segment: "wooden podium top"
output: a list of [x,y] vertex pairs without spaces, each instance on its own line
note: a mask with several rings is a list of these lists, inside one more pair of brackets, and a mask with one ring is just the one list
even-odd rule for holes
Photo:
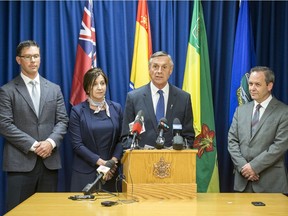
[[[269,215],[286,216],[288,211],[288,197],[282,194],[255,193],[251,194],[247,193],[199,193],[195,199],[185,200],[141,200],[137,202],[128,203],[121,193],[119,197],[109,198],[107,194],[96,194],[96,201],[91,201],[87,200],[75,201],[68,199],[69,196],[75,195],[75,193],[37,193],[10,211],[4,216],[17,216],[21,215],[38,216],[83,216],[87,215],[100,216],[148,216],[152,215],[163,216],[195,215],[204,216],[238,216],[249,215],[258,216]],[[101,206],[101,201],[112,200],[120,202],[119,204],[111,207],[107,207]],[[254,201],[260,201],[266,204],[266,206],[254,206],[250,203]]]
[[128,155],[128,153],[138,154],[142,154],[142,153],[146,154],[153,153],[172,153],[170,152],[178,153],[176,152],[181,153],[190,153],[192,152],[196,154],[199,151],[195,149],[191,149],[185,150],[187,149],[182,150],[166,149],[153,149],[149,150],[143,149],[135,149],[131,150],[127,149],[129,150],[125,150],[124,154],[122,158],[122,162],[126,160]]

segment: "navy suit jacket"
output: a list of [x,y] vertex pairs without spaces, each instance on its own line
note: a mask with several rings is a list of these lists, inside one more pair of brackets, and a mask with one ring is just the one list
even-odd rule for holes
[[37,155],[29,150],[35,141],[42,141],[50,138],[55,141],[56,145],[52,152],[51,156],[43,160],[45,166],[49,169],[57,169],[61,168],[61,164],[59,151],[59,147],[67,130],[68,118],[61,90],[59,86],[47,80],[40,76],[40,83],[41,93],[39,111],[39,117],[37,117],[29,92],[21,76],[20,75],[0,88],[0,133],[5,137],[5,141],[3,157],[3,167],[4,171],[17,172],[28,172],[32,170],[36,163]]
[[[156,140],[159,133],[158,126],[153,106],[151,91],[150,86],[150,82],[148,84],[135,90],[128,93],[127,95],[125,108],[123,122],[122,132],[121,136],[124,143],[127,137],[130,133],[129,127],[129,123],[133,122],[139,110],[142,110],[144,114],[144,118],[145,132],[140,135],[139,146],[144,147],[145,144],[152,146],[154,146]],[[173,134],[172,125],[175,118],[179,119],[182,125],[182,136],[187,139],[188,144],[191,148],[195,137],[195,133],[193,127],[193,118],[191,102],[190,94],[170,84],[169,85],[169,93],[167,106],[166,113],[166,118],[170,127],[168,131],[164,133],[165,141],[165,146],[168,147],[172,146]]]
[[[100,158],[97,151],[97,145],[102,145],[94,139],[91,128],[90,108],[88,103],[89,102],[85,101],[73,107],[70,114],[69,130],[69,138],[70,138],[74,153],[73,164],[73,169],[81,173],[90,173],[95,170],[97,160]],[[120,162],[123,150],[120,140],[120,136],[122,123],[122,109],[120,104],[113,102],[109,100],[105,100],[109,106],[110,116],[113,126],[113,140],[109,152],[110,158],[104,159],[105,160],[111,159],[114,155]]]

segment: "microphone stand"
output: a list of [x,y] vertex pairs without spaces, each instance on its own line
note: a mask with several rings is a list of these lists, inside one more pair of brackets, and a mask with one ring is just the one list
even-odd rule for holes
[[[96,177],[95,181],[92,183],[86,185],[82,191],[86,196],[91,195],[94,193],[105,192],[111,195],[116,196],[116,195],[109,191],[103,189],[102,186],[102,185],[106,183],[104,182],[106,181],[102,180],[103,175],[97,174]],[[98,185],[98,189],[97,187]],[[94,184],[95,183],[97,184]]]
[[136,134],[135,136],[133,136],[131,147],[131,151],[133,149],[141,149],[141,148],[138,143],[139,138]]
[[98,195],[100,191],[101,192],[104,192],[109,194],[113,196],[117,196],[117,195],[109,191],[102,188],[102,181],[99,181],[98,184],[98,189],[95,191]]

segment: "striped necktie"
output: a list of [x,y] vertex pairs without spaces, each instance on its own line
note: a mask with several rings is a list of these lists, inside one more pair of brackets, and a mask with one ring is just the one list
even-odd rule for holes
[[253,136],[255,132],[255,130],[259,121],[260,111],[261,106],[262,108],[261,104],[258,104],[256,107],[256,109],[252,118],[251,127],[251,135]]

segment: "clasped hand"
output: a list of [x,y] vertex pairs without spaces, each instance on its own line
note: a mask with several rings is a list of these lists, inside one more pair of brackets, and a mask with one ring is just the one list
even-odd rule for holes
[[[113,157],[112,156],[112,160],[116,161],[115,162],[115,165],[111,168],[110,169],[103,178],[103,180],[107,181],[113,178],[114,175],[116,171],[118,166],[117,165],[118,161],[117,158]],[[101,165],[106,166],[104,165],[108,162],[102,159],[100,157],[96,164],[99,166]]]
[[249,180],[250,181],[258,181],[260,176],[254,171],[249,163],[246,164],[242,167],[241,172],[242,176]]
[[107,181],[113,178],[113,177],[115,173],[117,168],[117,164],[116,164],[108,171],[103,179],[106,181]]
[[48,141],[42,141],[38,142],[35,146],[34,144],[35,151],[34,151],[36,154],[44,159],[50,156],[51,156],[51,155],[53,148],[50,142]]

